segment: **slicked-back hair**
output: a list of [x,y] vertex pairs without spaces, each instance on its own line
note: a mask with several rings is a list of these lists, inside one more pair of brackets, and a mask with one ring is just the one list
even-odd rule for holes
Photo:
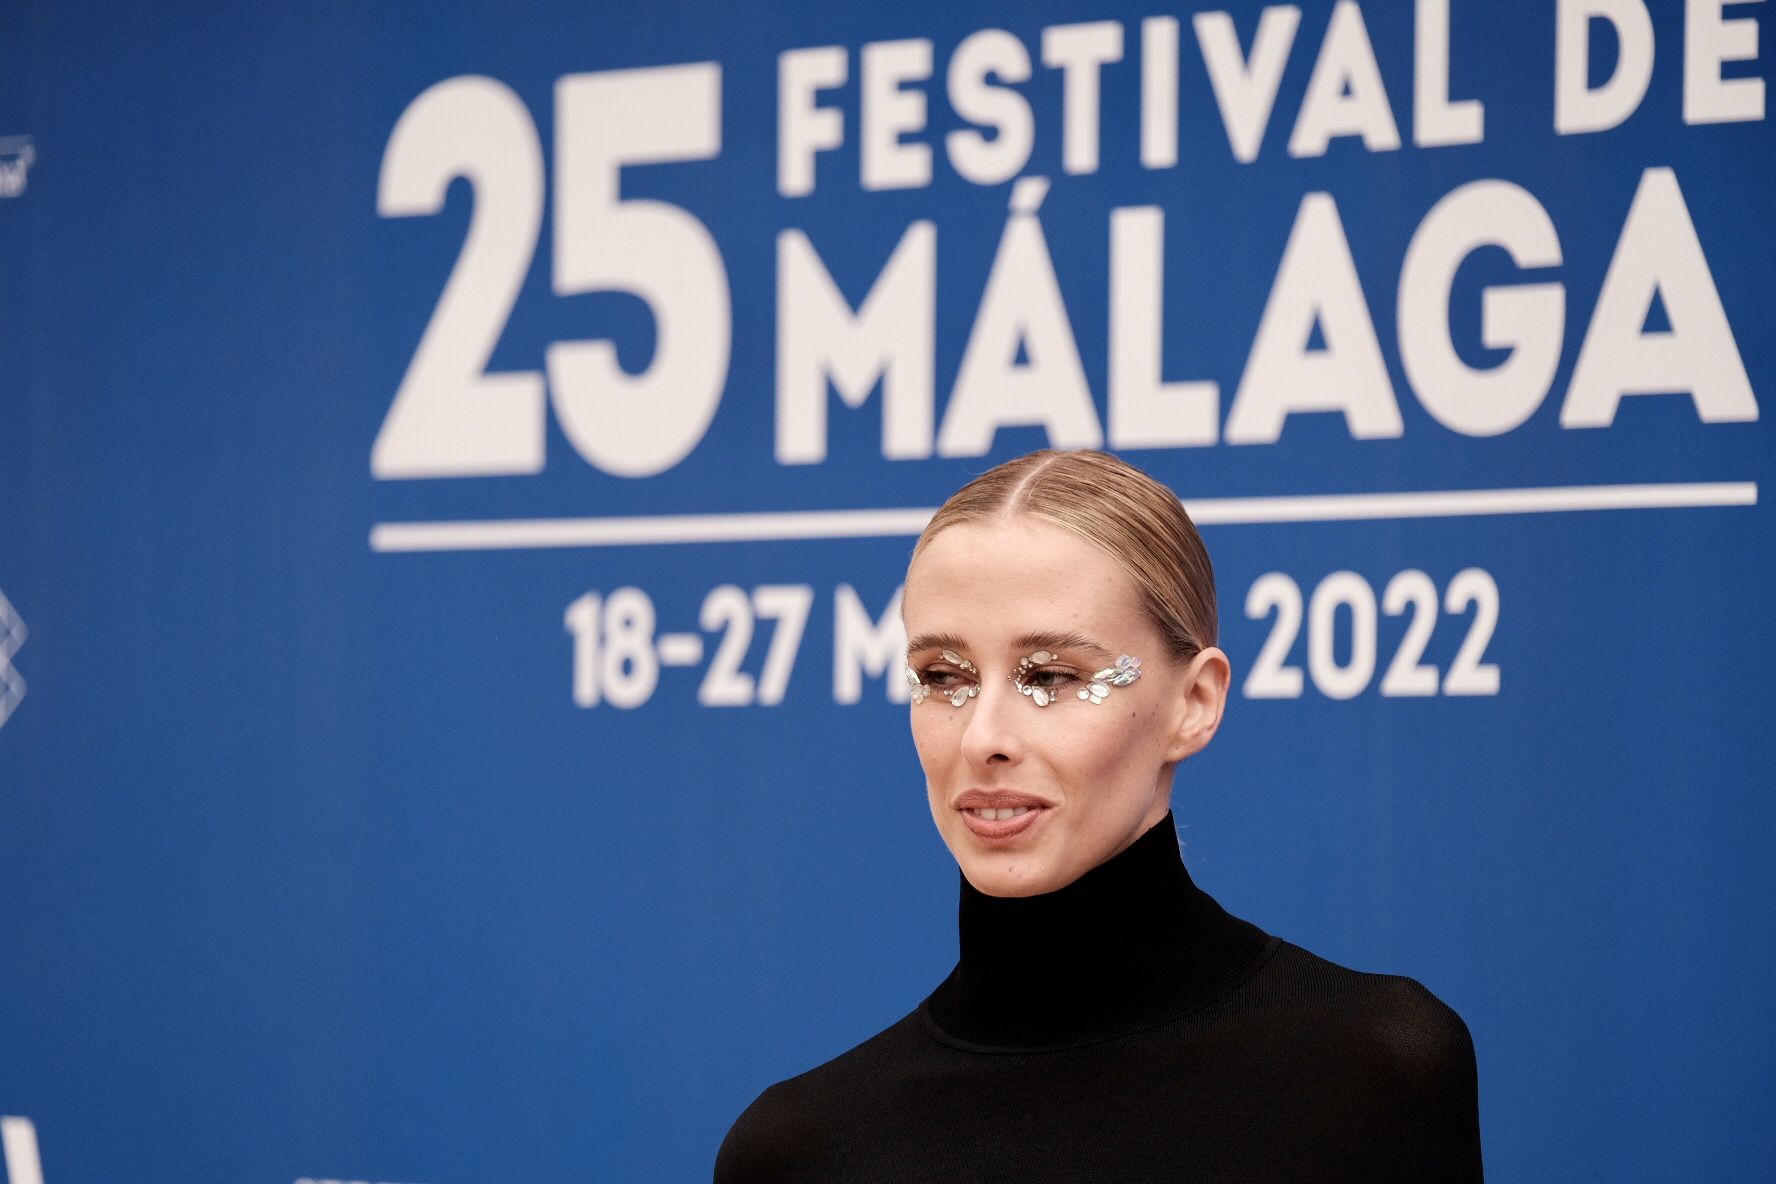
[[971,480],[948,499],[927,524],[911,554],[914,560],[933,537],[951,526],[1023,514],[1065,529],[1100,548],[1132,577],[1145,611],[1157,628],[1173,660],[1187,662],[1203,649],[1218,644],[1218,617],[1212,563],[1200,535],[1175,494],[1164,485],[1116,456],[1096,450],[1066,451],[1044,449],[1007,461]]

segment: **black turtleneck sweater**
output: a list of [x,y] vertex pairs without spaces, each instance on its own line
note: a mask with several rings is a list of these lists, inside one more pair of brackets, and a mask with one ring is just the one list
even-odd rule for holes
[[836,1059],[764,1090],[728,1131],[715,1164],[715,1184],[1050,1182],[1460,1182],[1481,1180],[1476,1064],[1469,1032],[1459,1016],[1413,979],[1344,969],[1228,914],[1188,877],[1170,813],[1126,849],[1058,891],[1024,898],[991,898],[961,880],[959,964],[914,1012]]

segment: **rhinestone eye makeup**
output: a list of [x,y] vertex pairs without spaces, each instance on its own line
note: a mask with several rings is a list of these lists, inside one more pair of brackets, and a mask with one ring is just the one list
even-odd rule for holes
[[[934,688],[922,681],[917,672],[909,665],[903,670],[909,686],[911,700],[914,705],[922,703],[935,691],[938,696],[947,700],[955,707],[962,707],[968,700],[977,696],[979,691],[978,682],[950,687],[941,686]],[[941,658],[963,671],[978,675],[978,668],[970,661],[946,649],[941,652]]]
[[[1102,703],[1108,696],[1112,688],[1129,686],[1141,676],[1140,658],[1122,654],[1114,666],[1093,673],[1085,686],[1076,692],[1077,699],[1095,704]],[[1045,707],[1063,697],[1062,688],[1038,686],[1026,680],[1035,668],[1056,660],[1056,655],[1047,651],[1037,651],[1019,659],[1015,672],[1009,677],[1021,694],[1029,698],[1039,707]]]
[[[1125,687],[1136,681],[1142,674],[1140,658],[1122,654],[1113,666],[1095,672],[1076,694],[1077,699],[1094,704],[1102,703],[1113,688]],[[1007,676],[1021,694],[1029,698],[1039,707],[1045,707],[1065,697],[1065,688],[1040,686],[1030,680],[1031,673],[1039,667],[1057,660],[1057,655],[1045,650],[1039,650],[1020,658],[1013,674]],[[922,680],[918,672],[909,665],[903,668],[913,705],[923,703],[934,694],[958,708],[979,694],[978,681],[954,686],[932,685]],[[940,652],[942,660],[967,673],[978,675],[980,671],[972,662],[947,649]]]

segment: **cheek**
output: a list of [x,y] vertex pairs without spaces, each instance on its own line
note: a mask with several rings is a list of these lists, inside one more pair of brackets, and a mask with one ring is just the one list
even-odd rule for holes
[[947,721],[933,717],[934,713],[925,710],[930,704],[919,704],[911,707],[910,727],[916,752],[922,766],[929,770],[943,761],[945,753],[955,750],[956,742],[954,729],[945,726]]
[[1048,748],[1057,764],[1064,767],[1079,789],[1088,790],[1095,786],[1107,788],[1126,781],[1145,778],[1147,770],[1143,767],[1151,747],[1150,724],[1139,712],[1106,710],[1108,705],[1079,704],[1077,712],[1064,729],[1055,729]]

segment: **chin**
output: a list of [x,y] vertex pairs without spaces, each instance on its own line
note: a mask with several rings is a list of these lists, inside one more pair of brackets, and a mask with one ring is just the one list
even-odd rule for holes
[[1043,894],[1062,886],[1064,881],[1046,861],[1021,853],[1008,853],[988,854],[974,853],[958,859],[963,875],[976,890],[986,895],[998,897],[1023,897]]

